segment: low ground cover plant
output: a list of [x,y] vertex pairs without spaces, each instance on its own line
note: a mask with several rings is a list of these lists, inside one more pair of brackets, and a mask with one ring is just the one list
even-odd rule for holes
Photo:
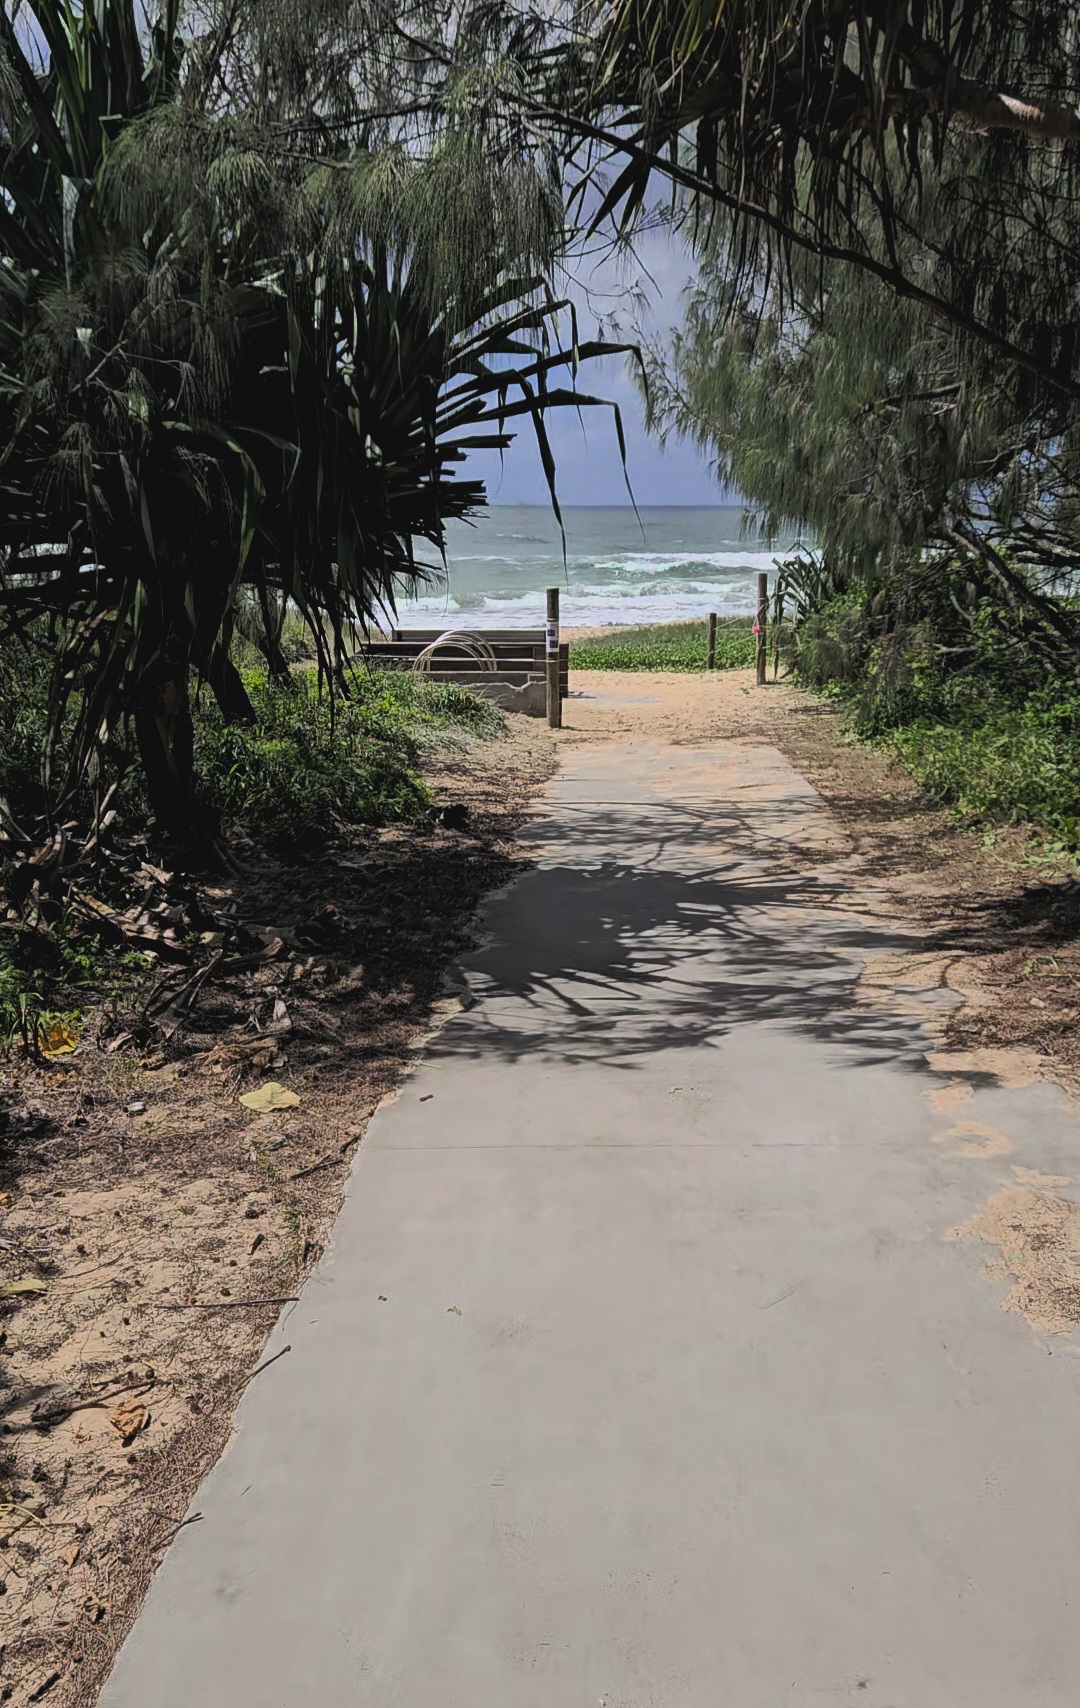
[[[696,621],[628,627],[610,634],[585,637],[570,643],[570,668],[581,670],[659,671],[696,672],[706,669],[707,647],[707,621]],[[752,619],[748,617],[722,618],[717,624],[715,668],[751,668],[755,661],[756,639],[752,632]]]

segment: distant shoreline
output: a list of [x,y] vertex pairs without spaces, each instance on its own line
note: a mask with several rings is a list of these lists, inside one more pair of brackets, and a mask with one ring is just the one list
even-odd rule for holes
[[[752,508],[741,502],[711,504],[640,504],[635,507],[629,504],[561,504],[562,511],[601,510],[625,512],[632,515],[636,512],[663,510],[668,511],[696,511],[735,510],[743,513],[752,512]],[[478,516],[492,510],[531,510],[551,514],[550,506],[539,503],[524,503],[499,502],[487,504]],[[470,523],[477,518],[465,518]]]

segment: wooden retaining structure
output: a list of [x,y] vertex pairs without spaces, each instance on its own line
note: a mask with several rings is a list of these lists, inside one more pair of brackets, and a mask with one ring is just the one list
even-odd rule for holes
[[[426,660],[423,672],[434,680],[446,680],[480,686],[502,683],[514,687],[544,681],[546,669],[545,630],[535,629],[456,631],[482,643],[495,657],[495,670],[482,668],[461,644],[449,640]],[[420,654],[450,630],[394,628],[387,637],[364,642],[359,655],[382,667],[412,668]],[[560,699],[566,699],[568,692],[568,643],[559,645],[559,677]]]

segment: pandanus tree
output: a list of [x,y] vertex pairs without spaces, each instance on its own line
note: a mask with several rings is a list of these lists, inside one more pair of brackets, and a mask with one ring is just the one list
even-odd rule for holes
[[543,271],[563,239],[558,189],[532,162],[485,151],[464,99],[424,147],[369,124],[364,147],[336,106],[320,108],[310,65],[275,35],[276,69],[240,102],[253,61],[237,48],[243,8],[227,8],[209,33],[189,42],[177,0],[144,27],[131,0],[26,0],[16,24],[6,6],[0,31],[0,473],[3,622],[33,645],[45,634],[54,690],[43,782],[54,823],[89,772],[108,780],[108,745],[123,718],[134,720],[147,791],[161,826],[181,830],[189,821],[193,772],[189,696],[195,675],[206,679],[227,717],[250,715],[230,648],[239,603],[257,611],[271,658],[286,601],[307,618],[330,676],[340,664],[346,629],[391,609],[397,590],[428,570],[415,556],[416,539],[441,550],[446,522],[482,504],[483,485],[453,473],[469,450],[506,446],[515,416],[528,416],[552,479],[543,413],[566,402],[591,402],[555,380],[593,348],[559,345],[552,331],[563,305],[552,296]]

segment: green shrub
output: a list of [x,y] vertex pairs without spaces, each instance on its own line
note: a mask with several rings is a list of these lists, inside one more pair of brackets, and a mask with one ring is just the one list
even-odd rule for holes
[[358,676],[354,691],[361,696],[370,696],[406,726],[415,739],[438,733],[438,739],[460,732],[481,737],[495,735],[506,727],[505,717],[488,701],[463,684],[427,677],[399,668],[383,668]]
[[[338,826],[413,818],[427,807],[431,797],[417,771],[422,748],[491,735],[505,726],[502,714],[463,685],[422,680],[403,670],[357,675],[346,698],[320,693],[316,672],[297,673],[286,688],[269,683],[265,669],[254,669],[243,678],[258,719],[253,726],[227,727],[205,689],[196,703],[196,752],[200,791],[211,806],[286,853],[324,841]],[[0,1048],[16,1040],[29,1045],[55,1022],[77,1031],[82,1010],[158,974],[142,955],[107,945],[53,903],[46,930],[0,930]],[[0,792],[18,818],[25,813],[31,825],[44,807],[40,765],[47,715],[48,673],[10,636],[0,647],[0,713],[6,738],[0,745]],[[131,778],[119,800],[127,820],[145,820],[134,753],[122,746],[131,733],[121,729],[116,738],[117,754],[132,764]]]
[[[683,622],[624,628],[612,634],[584,638],[570,643],[569,661],[571,669],[588,670],[694,672],[706,669],[707,624],[704,620]],[[722,618],[717,627],[715,663],[721,669],[754,667],[757,637],[753,636],[750,617]]]
[[1033,699],[1022,708],[990,703],[946,723],[917,719],[888,733],[884,743],[898,753],[916,781],[932,798],[982,822],[1031,823],[1068,850],[1080,851],[1080,705],[1073,696],[1057,700]]
[[0,794],[8,803],[16,819],[26,810],[36,814],[44,808],[44,798],[41,783],[42,756],[46,737],[48,672],[17,638],[8,636],[0,644],[0,727],[3,731],[3,740],[0,744]]
[[17,1041],[29,1046],[56,1021],[77,1033],[84,1004],[102,1005],[123,990],[129,994],[139,983],[159,976],[143,957],[130,949],[106,946],[96,933],[87,932],[64,916],[54,922],[49,932],[5,930],[0,935],[0,1049]]
[[349,696],[332,699],[320,686],[315,672],[296,673],[285,687],[270,681],[264,672],[252,671],[243,678],[258,719],[253,726],[226,726],[212,701],[203,695],[197,730],[197,760],[201,789],[209,804],[282,849],[298,849],[319,842],[340,825],[413,819],[430,804],[430,793],[416,772],[421,745],[454,733],[489,734],[503,725],[499,713],[461,685],[429,683],[403,671],[358,674],[349,684]]
[[1033,824],[1061,847],[1080,852],[1080,682],[1048,679],[1036,653],[1005,626],[1000,608],[986,601],[970,605],[963,615],[945,602],[948,582],[938,591],[943,609],[914,623],[903,621],[895,609],[864,594],[839,596],[801,622],[792,649],[792,661],[801,680],[843,704],[854,733],[896,753],[928,796],[979,822]]

